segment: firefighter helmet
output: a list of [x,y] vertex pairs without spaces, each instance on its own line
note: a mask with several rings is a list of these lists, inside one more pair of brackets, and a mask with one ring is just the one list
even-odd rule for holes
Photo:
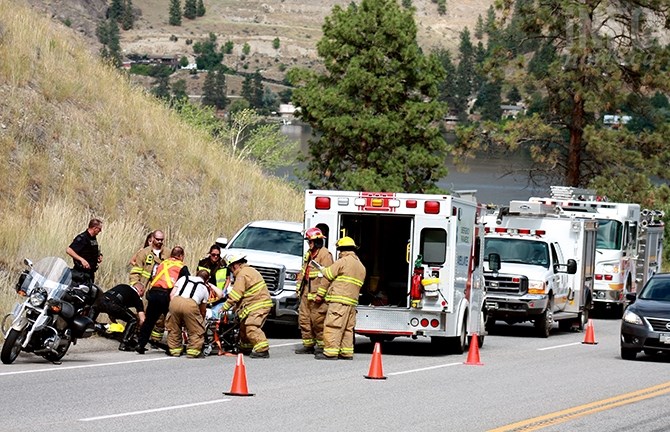
[[305,232],[305,239],[308,240],[325,239],[326,237],[319,228],[314,227],[309,229]]
[[354,241],[351,237],[346,236],[341,238],[337,241],[336,246],[339,249],[344,247],[357,248],[357,246]]
[[228,254],[223,258],[226,266],[228,267],[237,262],[244,260],[246,260],[246,255],[241,254],[237,253],[230,253],[232,254]]

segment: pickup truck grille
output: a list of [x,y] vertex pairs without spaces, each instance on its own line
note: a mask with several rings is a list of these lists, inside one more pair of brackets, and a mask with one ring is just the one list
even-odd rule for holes
[[254,265],[253,267],[261,274],[265,281],[270,294],[277,294],[281,292],[283,288],[282,272],[280,268],[258,266]]
[[509,294],[522,295],[527,293],[528,289],[528,278],[524,276],[510,275],[500,275],[494,276],[491,274],[485,274],[485,284],[487,292],[498,294]]

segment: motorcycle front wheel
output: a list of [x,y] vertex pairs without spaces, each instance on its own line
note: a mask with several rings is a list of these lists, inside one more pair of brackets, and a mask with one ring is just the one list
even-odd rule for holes
[[66,344],[62,345],[59,346],[56,352],[51,352],[49,353],[44,355],[43,358],[47,360],[47,361],[54,362],[60,361],[65,355],[69,349],[71,344],[71,340],[68,340]]
[[11,329],[8,334],[5,340],[0,353],[0,360],[5,364],[10,364],[14,362],[18,356],[22,349],[22,345],[26,336],[27,332],[27,327],[21,331],[15,329]]

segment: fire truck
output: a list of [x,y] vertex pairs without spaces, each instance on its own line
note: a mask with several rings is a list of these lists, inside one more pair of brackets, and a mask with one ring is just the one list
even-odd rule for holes
[[582,329],[587,320],[592,303],[592,292],[594,279],[597,227],[597,222],[569,216],[554,207],[531,201],[512,201],[508,206],[502,207],[485,217],[485,264],[487,328],[490,332],[497,319],[511,324],[527,321],[533,322],[539,336],[548,337],[555,321],[559,322],[559,328],[566,330],[573,328]]
[[305,196],[305,228],[318,227],[324,232],[329,250],[337,257],[335,245],[337,239],[345,235],[353,238],[359,247],[357,254],[368,271],[358,303],[355,332],[376,341],[389,341],[397,337],[428,338],[440,350],[462,353],[473,335],[477,334],[480,345],[484,342],[484,283],[482,266],[484,229],[481,220],[485,212],[484,207],[477,204],[473,191],[445,195],[321,190],[307,190]]
[[622,314],[626,303],[625,293],[635,292],[637,288],[641,288],[651,275],[661,270],[663,232],[664,234],[663,211],[641,210],[639,204],[609,202],[595,194],[592,190],[558,186],[551,186],[551,198],[529,198],[533,201],[561,208],[565,213],[576,217],[598,221],[598,227],[594,298],[594,305],[607,310],[613,310],[618,317]]

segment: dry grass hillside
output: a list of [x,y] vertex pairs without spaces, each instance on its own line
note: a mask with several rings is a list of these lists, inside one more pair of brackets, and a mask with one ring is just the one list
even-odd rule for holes
[[0,186],[0,287],[0,311],[6,310],[15,297],[12,288],[23,257],[38,258],[50,255],[66,256],[64,251],[73,237],[84,229],[91,216],[102,217],[104,228],[99,240],[105,254],[98,279],[104,288],[126,280],[128,259],[140,247],[148,230],[159,228],[166,230],[169,246],[179,243],[185,246],[187,264],[193,265],[217,236],[224,234],[229,236],[245,222],[261,218],[302,220],[302,195],[281,181],[266,176],[254,165],[235,162],[208,137],[182,123],[175,114],[126,80],[122,75],[100,63],[90,50],[90,44],[75,31],[29,8],[23,2],[0,0],[0,168],[4,176]]
[[[210,32],[216,34],[220,45],[229,40],[234,42],[234,53],[223,58],[226,65],[236,70],[252,72],[260,68],[266,77],[280,80],[284,77],[281,68],[295,66],[313,66],[319,63],[315,45],[322,35],[321,28],[325,17],[331,14],[334,5],[346,7],[350,1],[334,0],[205,0],[206,16],[192,20],[184,19],[181,26],[168,26],[168,0],[132,0],[138,18],[134,28],[121,34],[122,49],[125,53],[186,56],[193,59],[192,45],[187,45],[187,40],[197,41],[206,37]],[[473,30],[478,16],[486,16],[487,9],[493,4],[493,0],[471,0],[447,1],[447,14],[442,16],[438,14],[436,4],[431,0],[412,0],[416,10],[415,18],[418,28],[418,39],[421,46],[427,51],[440,47],[455,50],[458,44],[458,34],[466,26]],[[95,51],[97,47],[94,31],[96,21],[104,17],[105,0],[29,0],[34,7],[62,21],[69,20],[73,29],[88,37]],[[242,48],[245,43],[249,44],[251,51],[249,56],[242,56]],[[274,49],[271,42],[276,38],[280,38],[280,49]]]

